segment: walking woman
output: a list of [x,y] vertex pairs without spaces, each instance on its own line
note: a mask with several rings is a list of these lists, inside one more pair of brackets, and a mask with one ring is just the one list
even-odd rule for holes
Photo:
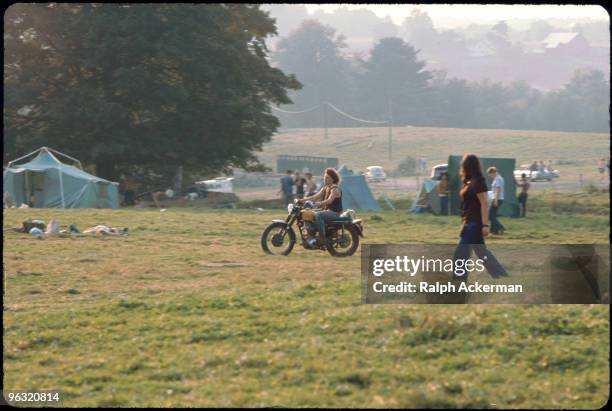
[[[461,216],[462,220],[459,243],[455,252],[454,261],[470,259],[472,249],[483,262],[485,267],[491,276],[495,278],[509,275],[494,256],[486,247],[484,239],[488,234],[488,209],[487,188],[478,157],[473,154],[466,154],[462,160],[460,167],[460,175],[463,185],[460,191],[461,205]],[[453,278],[467,280],[467,274],[454,273]]]

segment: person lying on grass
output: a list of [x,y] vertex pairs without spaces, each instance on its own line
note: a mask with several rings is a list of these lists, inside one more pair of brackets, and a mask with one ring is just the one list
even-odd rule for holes
[[100,234],[107,235],[127,235],[128,228],[116,228],[104,225],[99,225],[83,230],[83,234],[92,234],[96,235]]

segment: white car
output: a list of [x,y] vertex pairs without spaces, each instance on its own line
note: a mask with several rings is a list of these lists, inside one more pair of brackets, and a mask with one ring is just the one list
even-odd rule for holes
[[365,177],[368,182],[376,182],[385,181],[386,179],[386,174],[381,166],[371,166],[366,168],[366,170]]
[[447,172],[448,166],[447,164],[439,164],[432,167],[431,172],[430,179],[435,180],[440,180],[441,178],[441,174]]
[[233,177],[228,178],[224,177],[218,177],[213,180],[207,180],[194,182],[196,186],[205,186],[206,191],[210,192],[233,193],[233,182],[232,184]]
[[527,175],[525,176],[531,181],[551,181],[560,177],[560,174],[558,170],[550,170],[546,168],[540,169],[542,170],[532,171],[530,170],[529,165],[521,165],[519,169],[514,171],[514,177],[517,181],[520,180],[523,173]]

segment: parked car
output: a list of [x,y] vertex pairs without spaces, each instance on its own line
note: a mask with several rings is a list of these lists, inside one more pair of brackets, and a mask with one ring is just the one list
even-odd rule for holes
[[370,166],[365,169],[367,170],[365,174],[366,181],[371,182],[376,182],[385,181],[386,179],[386,174],[381,166]]
[[431,174],[430,179],[435,180],[440,180],[441,178],[441,174],[445,172],[447,172],[448,166],[447,164],[439,164],[434,166],[433,166],[431,170]]
[[212,180],[196,181],[195,186],[202,187],[208,192],[234,193],[232,180],[235,179],[232,177],[228,178],[224,177],[218,177]]
[[546,168],[540,170],[534,171],[530,171],[530,165],[522,164],[519,169],[514,171],[514,177],[516,180],[520,180],[522,174],[525,173],[527,177],[530,181],[552,181],[552,180],[560,177],[560,174],[558,170],[550,170]]

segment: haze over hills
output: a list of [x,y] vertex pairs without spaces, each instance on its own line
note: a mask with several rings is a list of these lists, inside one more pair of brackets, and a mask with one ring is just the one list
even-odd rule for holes
[[[587,17],[586,8],[575,7],[570,15],[575,17],[566,18],[552,6],[545,6],[550,13],[533,13],[533,17],[518,17],[526,14],[513,13],[497,14],[452,15],[459,6],[447,6],[444,13],[443,5],[411,7],[410,12],[403,11],[403,19],[397,11],[391,15],[373,7],[326,5],[298,5],[275,4],[262,6],[277,20],[278,36],[269,40],[270,50],[275,51],[279,41],[298,28],[304,20],[313,19],[336,30],[337,34],[344,36],[346,47],[343,51],[345,55],[366,58],[373,47],[381,38],[398,36],[419,50],[419,58],[425,61],[428,70],[444,70],[448,76],[471,81],[491,80],[509,84],[516,81],[524,81],[533,87],[542,90],[549,90],[561,87],[569,81],[576,70],[598,69],[609,77],[609,52],[610,48],[609,19]],[[568,33],[564,42],[550,45],[548,37],[553,34],[552,40],[561,38],[557,33]],[[562,12],[564,6],[556,6]],[[595,11],[603,8],[593,7]]]
[[607,24],[609,20],[608,14],[602,6],[517,5],[397,5],[386,4],[369,5],[365,4],[357,5],[348,5],[329,4],[325,5],[307,4],[264,4],[261,9],[270,11],[274,17],[283,16],[283,20],[288,21],[288,17],[293,16],[295,21],[305,18],[325,19],[330,18],[339,21],[349,16],[357,19],[359,15],[375,17],[381,20],[388,20],[398,26],[402,25],[407,17],[416,11],[427,13],[433,21],[436,28],[440,30],[459,29],[473,24],[492,25],[501,20],[505,20],[513,29],[526,30],[533,21],[544,20],[558,28],[569,28],[574,24],[581,24],[598,22]]
[[603,7],[595,5],[536,5],[520,4],[516,5],[490,4],[362,4],[308,4],[304,6],[309,13],[324,12],[329,14],[343,10],[352,11],[365,9],[371,11],[380,18],[390,17],[395,24],[400,25],[416,9],[429,14],[434,21],[437,28],[442,29],[450,29],[467,26],[471,24],[494,24],[502,18],[511,23],[514,28],[526,29],[519,26],[538,20],[554,21],[555,25],[572,24],[576,22],[584,23],[590,21],[608,21],[609,17],[607,12]]

